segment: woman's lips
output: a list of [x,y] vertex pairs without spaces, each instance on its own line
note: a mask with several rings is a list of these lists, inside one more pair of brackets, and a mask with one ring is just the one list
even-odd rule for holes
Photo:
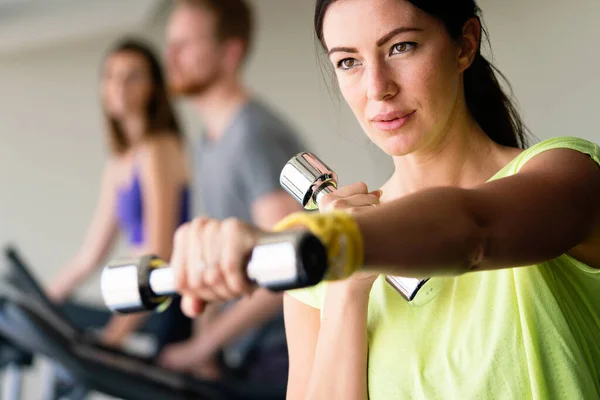
[[377,129],[384,131],[389,131],[396,130],[400,128],[406,124],[411,118],[414,115],[415,111],[408,114],[401,114],[397,116],[393,115],[394,113],[387,114],[378,116],[373,119],[372,118],[372,122]]

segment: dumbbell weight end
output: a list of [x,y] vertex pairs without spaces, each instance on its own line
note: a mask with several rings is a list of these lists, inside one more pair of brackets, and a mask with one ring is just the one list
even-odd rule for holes
[[[317,237],[307,231],[296,231],[292,232],[270,233],[262,237],[253,251],[247,270],[248,279],[259,286],[274,291],[282,291],[315,285],[322,280],[327,266],[327,255],[325,247]],[[161,260],[154,256],[147,256],[136,259],[116,260],[104,268],[101,278],[101,288],[105,303],[113,312],[128,313],[154,310],[163,306],[176,294],[175,281],[172,269]]]

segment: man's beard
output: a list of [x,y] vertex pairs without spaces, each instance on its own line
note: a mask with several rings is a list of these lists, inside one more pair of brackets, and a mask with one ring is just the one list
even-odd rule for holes
[[171,94],[176,96],[195,97],[202,95],[215,84],[218,79],[218,71],[205,78],[190,78],[186,79],[182,78],[174,79],[169,79],[169,89]]

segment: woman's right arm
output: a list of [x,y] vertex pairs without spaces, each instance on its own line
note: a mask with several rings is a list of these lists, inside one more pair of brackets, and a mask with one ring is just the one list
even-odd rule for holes
[[309,306],[303,303],[289,295],[285,293],[284,298],[284,314],[289,357],[289,372],[286,398],[289,400],[305,400],[307,397],[307,391],[311,378],[311,373],[314,361],[320,327],[320,313],[318,309]]
[[61,272],[49,287],[48,292],[49,297],[56,301],[61,301],[66,298],[77,284],[88,276],[107,254],[116,237],[117,229],[117,221],[115,215],[116,198],[115,171],[114,161],[110,160],[105,168],[100,189],[100,195],[91,224],[79,250],[63,268]]
[[289,371],[287,400],[335,399],[340,398],[351,400],[364,400],[368,399],[367,386],[367,372],[368,350],[367,325],[368,299],[373,280],[369,278],[363,281],[354,279],[347,282],[329,283],[325,300],[322,322],[319,310],[304,304],[287,294],[284,299],[284,310],[289,356]]

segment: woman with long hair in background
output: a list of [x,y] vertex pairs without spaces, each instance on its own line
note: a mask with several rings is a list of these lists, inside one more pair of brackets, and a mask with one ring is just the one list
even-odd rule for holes
[[[48,288],[48,295],[57,302],[63,302],[81,282],[101,266],[120,233],[124,235],[132,257],[144,254],[154,254],[166,260],[171,256],[173,234],[177,227],[188,220],[190,211],[189,171],[184,146],[184,138],[169,98],[160,64],[152,49],[144,42],[134,39],[125,39],[116,45],[108,54],[104,61],[101,80],[102,100],[107,123],[107,137],[110,144],[110,155],[106,163],[97,205],[91,224],[79,249]],[[164,345],[189,337],[192,323],[175,306],[152,317],[159,351]],[[146,315],[113,316],[103,330],[102,339],[106,344],[117,345],[142,323]],[[71,304],[65,307],[77,324],[85,325],[87,311]]]

